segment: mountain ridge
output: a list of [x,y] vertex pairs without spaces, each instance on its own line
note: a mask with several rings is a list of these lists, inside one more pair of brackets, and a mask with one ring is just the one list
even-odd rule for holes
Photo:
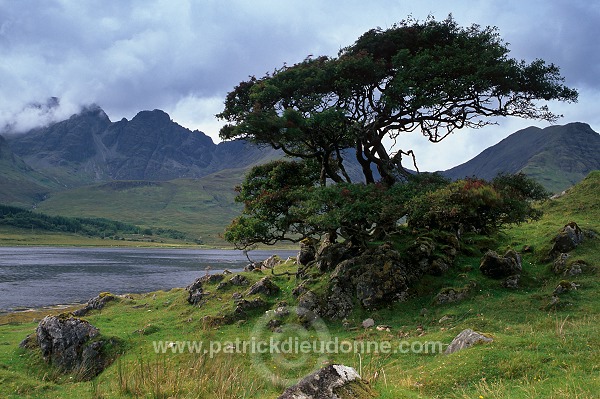
[[[197,130],[192,131],[172,121],[169,115],[161,110],[141,111],[130,120],[124,118],[113,123],[99,106],[91,106],[63,121],[19,135],[8,136],[8,141],[13,152],[33,168],[55,179],[68,187],[74,187],[111,180],[149,180],[166,181],[178,178],[199,178],[231,166],[243,167],[274,155],[275,150],[262,148],[238,142],[223,142],[216,145],[210,137]],[[245,152],[241,158],[238,152]]]
[[[112,122],[100,107],[92,106],[66,120],[16,136],[0,137],[0,203],[29,208],[33,207],[51,215],[111,218],[147,227],[171,227],[208,242],[221,243],[219,235],[225,225],[241,211],[241,205],[235,202],[234,187],[241,182],[246,171],[252,166],[283,157],[281,152],[244,141],[232,141],[215,144],[210,137],[197,130],[192,131],[176,123],[162,110],[141,111],[133,118]],[[600,169],[600,136],[584,122],[546,128],[529,127],[514,133],[467,162],[441,173],[454,179],[472,176],[490,179],[500,172],[525,172],[556,193],[581,180],[593,169]],[[360,168],[356,168],[354,181],[360,181]],[[355,165],[350,161],[346,167],[350,173]]]
[[523,172],[539,182],[552,192],[560,192],[580,181],[592,171],[600,168],[600,135],[591,128],[588,124],[580,122],[574,122],[563,125],[550,126],[543,129],[532,126],[518,131],[510,135],[496,144],[486,149],[470,160],[457,166],[441,172],[445,176],[455,179],[473,176],[490,180],[499,173],[513,173]]

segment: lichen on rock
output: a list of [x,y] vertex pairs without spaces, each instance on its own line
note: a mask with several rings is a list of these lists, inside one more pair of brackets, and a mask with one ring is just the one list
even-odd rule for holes
[[305,377],[295,385],[288,388],[277,399],[364,399],[376,397],[376,393],[371,388],[360,376],[354,368],[338,364],[334,364],[325,367]]

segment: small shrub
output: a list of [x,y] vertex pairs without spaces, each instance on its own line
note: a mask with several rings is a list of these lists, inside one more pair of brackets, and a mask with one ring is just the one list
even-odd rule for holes
[[536,220],[540,218],[542,213],[533,207],[532,201],[546,198],[547,192],[539,184],[522,174],[515,175],[500,175],[491,182],[480,179],[470,178],[457,181],[439,189],[414,198],[409,203],[408,220],[409,226],[416,227],[454,231],[466,230],[489,234],[508,224],[518,224],[528,220]]

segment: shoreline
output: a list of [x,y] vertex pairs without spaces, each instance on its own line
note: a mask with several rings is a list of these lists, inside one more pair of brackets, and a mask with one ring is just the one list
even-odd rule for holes
[[74,311],[84,306],[85,303],[67,304],[45,306],[38,308],[29,308],[10,310],[0,310],[0,326],[4,325],[17,324],[32,323],[39,322],[43,317],[54,314]]
[[37,312],[42,311],[49,310],[49,311],[66,309],[78,306],[84,306],[86,302],[80,302],[78,303],[60,304],[40,306],[41,307],[27,307],[12,309],[0,309],[0,317],[8,314],[17,313]]

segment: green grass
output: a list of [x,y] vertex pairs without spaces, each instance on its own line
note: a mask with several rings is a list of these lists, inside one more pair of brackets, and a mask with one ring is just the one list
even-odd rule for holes
[[[41,313],[0,315],[0,397],[65,398],[180,398],[205,397],[228,398],[276,398],[290,382],[327,363],[342,363],[356,368],[379,394],[379,398],[596,398],[600,389],[600,302],[597,294],[600,289],[598,238],[589,237],[571,253],[570,261],[581,260],[593,267],[582,275],[570,278],[552,274],[546,254],[552,238],[565,223],[574,220],[585,230],[600,231],[599,196],[600,172],[595,172],[564,196],[542,204],[547,213],[540,221],[507,228],[496,240],[474,240],[457,260],[455,267],[442,277],[427,276],[413,291],[419,295],[377,311],[358,309],[345,321],[328,321],[324,331],[339,342],[389,342],[393,349],[405,342],[412,344],[441,341],[447,345],[462,329],[469,328],[488,334],[495,341],[450,355],[418,353],[341,353],[324,356],[285,357],[291,364],[269,356],[255,358],[248,354],[220,353],[212,358],[203,354],[155,354],[152,341],[196,341],[225,343],[237,339],[248,341],[266,332],[261,326],[270,317],[262,307],[224,325],[215,322],[219,316],[230,316],[234,309],[232,293],[245,291],[247,287],[227,287],[219,290],[216,283],[204,287],[212,294],[199,308],[186,304],[187,292],[182,289],[123,297],[86,317],[105,336],[117,336],[125,345],[119,359],[93,381],[83,382],[58,374],[42,362],[37,352],[18,349],[18,343],[35,329]],[[520,251],[524,245],[533,246],[533,252],[523,253],[523,274],[519,289],[507,290],[498,281],[483,277],[479,272],[480,248],[491,246],[501,252],[510,247]],[[445,287],[463,287],[471,280],[478,282],[468,299],[453,304],[433,305],[434,296]],[[272,277],[282,291],[275,297],[262,297],[272,309],[283,301],[293,306],[296,302],[291,292],[296,282],[292,276]],[[565,278],[577,282],[578,289],[561,295],[559,307],[547,307],[555,287]],[[376,324],[390,325],[390,331],[361,328],[361,320],[372,316]],[[243,273],[252,283],[269,273]],[[294,314],[285,317],[287,327],[298,326]],[[278,272],[296,270],[292,263],[277,267]],[[284,330],[283,337],[295,336],[300,329]],[[320,329],[312,329],[305,338],[318,337]]]
[[17,228],[9,226],[0,226],[0,246],[64,246],[87,247],[190,247],[198,248],[203,246],[190,241],[172,239],[167,237],[155,236],[146,236],[142,234],[127,234],[123,235],[118,239],[91,237],[75,234],[51,232],[38,229],[29,229]]
[[585,178],[585,173],[575,168],[568,170],[560,166],[573,162],[578,166],[580,164],[569,158],[571,154],[564,154],[559,158],[554,154],[543,152],[531,158],[527,164],[521,171],[540,183],[548,190],[553,193],[559,193]]
[[8,159],[0,159],[0,203],[8,204],[9,203],[16,206],[30,207],[35,203],[41,201],[48,192],[60,189],[59,184],[49,178],[29,169],[22,161],[18,162],[13,162]]
[[241,207],[234,203],[234,187],[241,182],[243,170],[227,170],[198,179],[180,179],[164,182],[119,181],[100,184],[54,193],[46,200],[39,204],[38,210],[53,215],[85,217],[103,217],[154,229],[162,227],[178,230],[186,233],[195,240],[200,240],[206,244],[223,245],[224,241],[218,236],[224,231],[224,227],[241,211]]
[[[566,195],[539,205],[545,212],[543,217],[538,222],[525,224],[507,230],[501,235],[500,244],[520,250],[525,245],[531,246],[537,255],[532,259],[536,262],[546,261],[546,255],[552,245],[548,237],[553,237],[563,226],[572,221],[576,222],[583,229],[600,235],[600,171],[594,171],[578,184],[567,191]],[[577,256],[588,258],[591,264],[600,265],[600,253],[595,246],[585,245],[578,250]]]

